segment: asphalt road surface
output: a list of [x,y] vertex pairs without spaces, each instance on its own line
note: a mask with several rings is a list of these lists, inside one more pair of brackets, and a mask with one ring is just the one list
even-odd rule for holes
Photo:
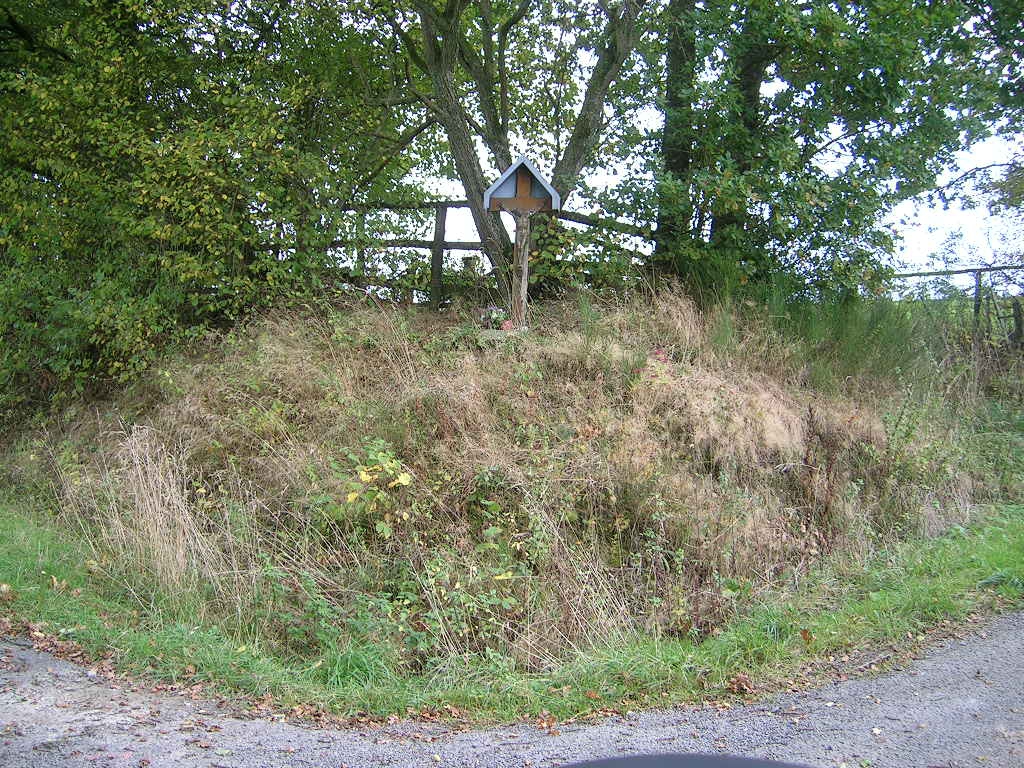
[[655,711],[558,728],[555,734],[529,724],[478,731],[452,731],[442,726],[415,722],[325,730],[287,722],[235,718],[212,703],[139,690],[105,680],[83,668],[33,650],[28,640],[0,638],[0,768],[168,768],[360,768],[374,766],[434,766],[543,768],[592,759],[637,754],[699,752],[763,757],[814,766],[857,768],[1024,768],[1024,612],[1000,617],[968,637],[945,640],[900,670],[828,684],[807,692],[786,694],[725,710],[708,707]]

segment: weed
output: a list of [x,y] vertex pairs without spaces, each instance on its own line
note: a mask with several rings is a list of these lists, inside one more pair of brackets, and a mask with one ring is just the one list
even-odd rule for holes
[[[1024,600],[1024,507],[995,509],[984,528],[957,528],[942,538],[904,544],[859,563],[832,557],[805,578],[799,588],[750,600],[739,615],[706,638],[688,632],[674,639],[625,634],[566,654],[558,663],[529,672],[493,648],[409,664],[393,647],[373,639],[371,624],[346,622],[310,579],[302,580],[308,599],[301,617],[318,646],[315,654],[307,657],[239,631],[218,627],[196,612],[167,615],[156,604],[141,613],[128,587],[105,580],[85,556],[81,543],[58,532],[30,509],[13,509],[9,499],[0,504],[0,522],[7,534],[0,542],[0,577],[14,597],[0,604],[7,615],[76,642],[93,654],[113,652],[115,661],[126,670],[176,682],[208,681],[224,692],[262,697],[269,694],[285,707],[296,702],[340,711],[391,715],[412,707],[471,707],[478,717],[508,719],[545,710],[560,718],[609,707],[659,705],[735,694],[738,675],[767,686],[817,657],[842,655],[866,643],[900,643],[939,621],[1000,602]],[[288,601],[284,572],[267,565],[267,584],[275,603]]]

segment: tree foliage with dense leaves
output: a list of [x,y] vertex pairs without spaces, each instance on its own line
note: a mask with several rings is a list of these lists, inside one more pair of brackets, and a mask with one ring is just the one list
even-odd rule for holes
[[661,167],[659,256],[662,263],[702,285],[713,286],[786,275],[830,288],[853,288],[877,275],[893,240],[882,221],[897,203],[933,188],[938,175],[953,163],[953,152],[989,133],[1006,96],[1000,44],[979,31],[981,9],[966,3],[900,2],[837,3],[808,0],[755,0],[741,4],[671,0],[664,16],[666,41],[666,116]]
[[129,0],[37,0],[0,18],[0,256],[6,277],[0,291],[0,369],[5,393],[39,391],[61,380],[124,379],[146,364],[159,345],[186,329],[235,313],[318,278],[330,257],[325,245],[338,227],[338,203],[360,196],[386,195],[409,167],[401,152],[415,128],[395,105],[403,98],[391,74],[394,53],[361,32],[331,3],[133,2]]
[[[931,188],[957,149],[995,131],[1020,132],[1023,106],[1020,5],[1006,0],[827,2],[823,0],[617,0],[386,0],[216,3],[211,0],[27,0],[0,8],[0,307],[0,384],[7,405],[65,381],[78,384],[131,377],[171,338],[328,279],[347,279],[368,265],[334,246],[374,227],[350,212],[354,204],[422,198],[436,178],[461,184],[495,274],[506,271],[510,239],[498,215],[482,209],[486,184],[522,151],[533,157],[573,205],[598,205],[658,234],[652,265],[704,288],[780,278],[848,291],[881,275],[893,239],[881,222],[896,203]],[[543,252],[572,242],[550,221],[537,229]],[[380,225],[407,231],[416,218],[390,212]],[[547,282],[582,272],[541,264]],[[1001,181],[1004,201],[1011,200],[1016,171]],[[620,255],[604,263],[637,264],[648,257]],[[378,256],[378,269],[397,270]]]
[[[982,22],[980,29],[992,43],[994,65],[1002,91],[1001,110],[993,116],[999,131],[1011,139],[1018,139],[1024,130],[1024,6],[1010,0],[999,0],[981,6],[977,12]],[[995,173],[986,175],[981,184],[983,190],[991,195],[992,205],[998,211],[1010,212],[1024,220],[1024,149],[1018,141],[1016,154],[994,168]]]

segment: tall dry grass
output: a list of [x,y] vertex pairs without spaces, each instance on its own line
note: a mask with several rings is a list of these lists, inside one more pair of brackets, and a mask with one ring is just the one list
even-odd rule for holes
[[110,577],[124,581],[138,597],[153,592],[209,601],[215,613],[240,613],[250,606],[259,574],[260,553],[266,551],[266,537],[258,525],[261,504],[255,490],[236,484],[231,507],[209,502],[204,480],[190,466],[182,450],[152,428],[138,425],[112,434],[112,452],[99,456],[95,473],[72,472],[59,461],[53,461],[60,518],[65,526],[78,532],[92,548],[95,567],[104,569]]
[[[872,351],[860,369],[839,350],[742,306],[702,313],[682,294],[608,300],[583,295],[574,303],[539,307],[530,338],[488,339],[468,320],[386,308],[334,307],[248,320],[189,357],[167,362],[133,390],[67,422],[62,439],[77,458],[53,460],[63,516],[92,543],[97,561],[131,587],[199,598],[210,615],[241,627],[259,612],[258,631],[306,653],[356,637],[396,648],[400,663],[417,664],[497,649],[528,669],[551,666],[568,652],[630,635],[706,633],[754,595],[801,577],[827,556],[861,557],[891,537],[934,532],[966,518],[988,482],[965,454],[968,429],[944,409],[941,376],[907,390],[900,375],[882,376]],[[369,455],[393,457],[395,468],[374,464]],[[868,321],[851,338],[871,338]]]

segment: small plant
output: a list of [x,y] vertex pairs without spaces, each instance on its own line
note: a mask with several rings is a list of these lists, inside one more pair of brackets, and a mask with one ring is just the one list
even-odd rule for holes
[[372,521],[377,535],[386,540],[392,537],[395,526],[410,519],[411,509],[400,504],[399,493],[413,484],[413,478],[398,458],[389,444],[380,440],[370,440],[361,454],[351,453],[347,456],[355,469],[346,484],[345,509]]
[[504,309],[495,305],[489,305],[480,312],[479,319],[480,323],[484,328],[491,329],[502,329],[509,319],[508,312]]

